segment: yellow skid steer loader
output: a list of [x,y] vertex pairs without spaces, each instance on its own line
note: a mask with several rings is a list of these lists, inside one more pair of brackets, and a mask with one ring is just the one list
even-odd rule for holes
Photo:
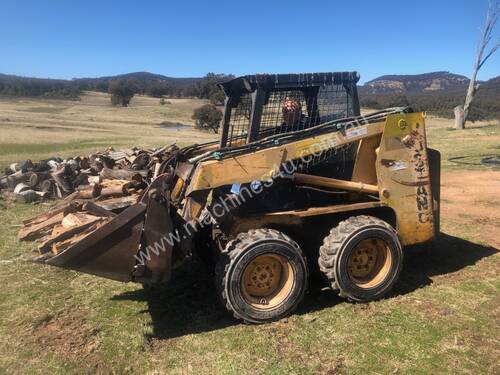
[[195,252],[215,265],[215,280],[223,303],[236,318],[253,323],[272,321],[290,314],[305,295],[310,272],[320,271],[331,288],[341,296],[353,301],[369,301],[383,297],[396,282],[402,267],[403,247],[431,240],[439,233],[439,197],[440,153],[426,146],[425,115],[406,108],[391,108],[361,117],[356,84],[360,76],[355,72],[332,73],[250,75],[237,78],[219,85],[226,95],[220,141],[187,147],[178,151],[160,167],[160,172],[137,202],[114,217],[110,221],[60,253],[43,260],[48,264],[122,281],[157,283],[169,281],[172,269],[186,262]]

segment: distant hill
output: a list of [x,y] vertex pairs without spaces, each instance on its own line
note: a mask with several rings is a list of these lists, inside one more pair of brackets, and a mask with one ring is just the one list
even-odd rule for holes
[[134,72],[130,73],[112,76],[108,76],[93,78],[74,78],[72,81],[76,83],[81,88],[86,90],[91,89],[98,89],[98,91],[107,91],[107,87],[110,81],[120,79],[132,79],[140,88],[144,89],[154,84],[164,83],[173,88],[182,89],[196,84],[202,79],[201,77],[183,78],[177,78],[146,72]]
[[121,79],[128,79],[133,80],[140,93],[146,93],[152,86],[159,85],[166,85],[169,94],[177,96],[191,96],[195,95],[195,87],[203,78],[178,78],[145,72],[136,72],[126,74],[93,78],[75,78],[70,80],[24,77],[13,75],[0,74],[0,95],[19,97],[19,96],[77,99],[83,90],[107,92],[110,81]]
[[[452,117],[454,107],[464,102],[466,92],[469,81],[468,77],[442,71],[415,75],[385,75],[370,81],[359,87],[359,92],[361,105],[365,107],[379,109],[388,107],[409,105],[414,109],[428,112],[447,117]],[[479,81],[480,86],[470,112],[470,120],[477,120],[491,118],[500,118],[500,76],[483,82]]]
[[361,90],[364,94],[391,93],[418,92],[419,91],[437,91],[450,90],[465,87],[468,83],[469,79],[464,76],[451,73],[449,72],[442,71],[415,75],[385,75],[365,83]]
[[[53,98],[78,99],[81,91],[85,90],[107,92],[110,81],[124,78],[133,80],[137,87],[138,92],[153,95],[154,89],[162,95],[181,97],[192,97],[209,98],[212,92],[209,88],[215,85],[216,81],[221,78],[226,78],[230,76],[212,76],[209,80],[197,77],[185,78],[177,78],[146,72],[136,72],[126,74],[93,78],[75,78],[71,80],[43,79],[0,74],[0,95],[17,96],[29,96]],[[416,110],[421,110],[449,117],[453,116],[453,108],[457,105],[463,103],[467,86],[469,81],[467,77],[443,71],[414,75],[385,75],[372,80],[359,87],[360,102],[362,106],[375,109],[388,107],[410,105]],[[471,110],[471,119],[500,118],[500,75],[484,82],[480,82],[480,87]]]
[[21,96],[34,97],[58,98],[71,99],[79,99],[80,91],[71,81],[65,80],[40,78],[24,77],[13,75],[0,74],[0,95],[19,97]]

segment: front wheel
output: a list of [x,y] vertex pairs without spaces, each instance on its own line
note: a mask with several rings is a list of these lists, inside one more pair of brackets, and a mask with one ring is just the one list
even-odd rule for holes
[[229,242],[224,252],[222,253],[216,268],[216,279],[221,299],[227,308],[236,318],[249,323],[262,323],[277,320],[290,314],[297,306],[304,296],[307,284],[307,270],[306,261],[297,243],[281,232],[269,229],[259,229],[239,234],[235,240]]
[[402,268],[403,252],[396,231],[386,222],[377,218],[365,215],[352,217],[339,223],[325,238],[320,250],[319,264],[320,269],[334,291],[338,292],[340,296],[353,301],[364,302],[378,299],[385,295],[395,284]]

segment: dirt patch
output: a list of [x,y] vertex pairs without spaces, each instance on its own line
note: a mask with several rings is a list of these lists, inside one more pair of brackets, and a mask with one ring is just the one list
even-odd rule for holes
[[441,215],[444,220],[450,220],[464,225],[464,227],[472,237],[480,241],[488,243],[497,248],[500,248],[500,236],[498,235],[500,228],[500,212],[498,209],[500,186],[500,171],[490,171],[483,170],[479,171],[451,171],[442,173],[441,190]]
[[91,325],[87,319],[87,312],[79,309],[62,310],[54,315],[45,315],[33,322],[27,333],[25,340],[36,344],[36,348],[42,348],[44,353],[49,353],[75,363],[87,373],[109,373],[111,369],[107,364],[103,362],[98,353],[101,344],[99,337],[100,329]]

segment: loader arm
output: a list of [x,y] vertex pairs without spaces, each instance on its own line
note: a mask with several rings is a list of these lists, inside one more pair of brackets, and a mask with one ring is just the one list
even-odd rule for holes
[[[401,113],[401,108],[387,113],[355,118],[351,121],[346,121],[340,129],[334,131],[327,124],[301,133],[299,139],[283,139],[275,138],[273,142],[264,141],[257,151],[236,153],[234,150],[226,156],[222,153],[214,155],[196,163],[189,180],[183,214],[186,220],[196,220],[205,204],[208,192],[221,186],[235,184],[248,184],[254,181],[271,181],[286,164],[310,159],[317,153],[339,149],[354,142],[361,141],[358,152],[357,165],[373,171],[374,182],[379,193],[374,206],[389,206],[395,213],[402,243],[406,245],[424,242],[434,237],[436,230],[434,217],[437,213],[433,190],[431,186],[429,160],[425,138],[425,122],[423,113]],[[344,210],[334,207],[330,209],[315,211],[317,215],[333,212],[349,211],[353,208],[347,204]],[[370,142],[373,155],[359,152],[364,143]],[[359,172],[353,175],[354,181],[367,182]],[[265,223],[277,219],[275,214],[266,216]],[[289,216],[301,217],[300,213],[288,213]],[[260,219],[252,218],[253,222]],[[348,186],[347,180],[344,189]]]

